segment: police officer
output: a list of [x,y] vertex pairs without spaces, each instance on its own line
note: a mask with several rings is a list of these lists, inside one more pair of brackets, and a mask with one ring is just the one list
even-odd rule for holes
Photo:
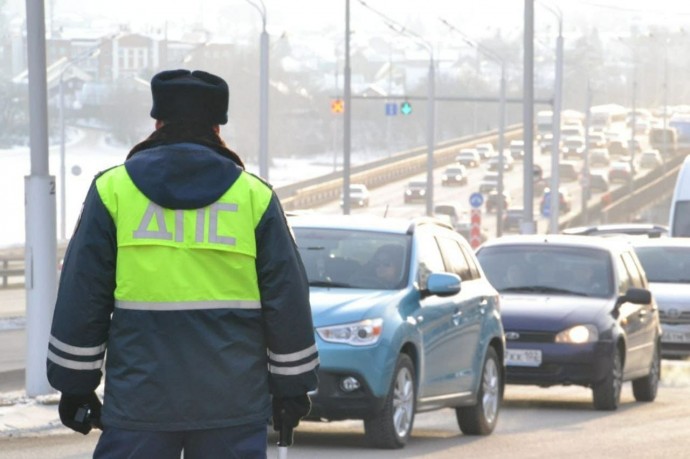
[[[241,159],[219,138],[219,126],[227,122],[229,91],[225,80],[204,71],[172,70],[155,74],[151,83],[156,131],[132,149],[124,163],[96,175],[87,194],[83,210],[65,256],[49,342],[47,369],[50,384],[62,393],[59,405],[60,420],[68,427],[86,435],[94,425],[103,429],[93,456],[97,458],[179,458],[183,450],[185,458],[266,458],[267,425],[272,413],[274,428],[294,427],[311,408],[307,393],[316,388],[318,363],[305,271],[277,196],[268,184],[244,170]],[[104,405],[95,393],[100,383],[105,362]]]

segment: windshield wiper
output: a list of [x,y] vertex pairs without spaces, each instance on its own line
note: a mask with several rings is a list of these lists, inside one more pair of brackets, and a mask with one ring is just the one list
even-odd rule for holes
[[519,286],[517,287],[509,287],[502,289],[501,288],[501,292],[519,292],[542,293],[553,293],[573,295],[580,296],[590,296],[586,293],[580,292],[560,288],[544,286]]
[[331,287],[350,288],[352,284],[341,282],[337,282],[326,280],[314,280],[316,281],[311,281],[309,282],[309,286],[316,287]]

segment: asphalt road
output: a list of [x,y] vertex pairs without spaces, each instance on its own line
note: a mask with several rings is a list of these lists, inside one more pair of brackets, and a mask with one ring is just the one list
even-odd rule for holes
[[[346,421],[330,423],[301,423],[295,434],[295,444],[288,455],[292,458],[307,459],[339,458],[376,459],[455,459],[463,457],[479,457],[484,459],[581,458],[687,458],[690,442],[688,434],[690,426],[690,383],[686,374],[682,379],[669,378],[660,389],[657,400],[651,403],[634,402],[630,382],[624,385],[621,407],[615,412],[593,411],[590,390],[577,387],[559,387],[547,389],[524,386],[508,386],[497,427],[492,435],[484,437],[466,436],[460,433],[452,410],[447,409],[417,415],[412,437],[403,450],[377,450],[368,448],[364,442],[362,423],[358,421]],[[85,459],[90,457],[99,433],[92,433],[85,437],[79,434],[56,435],[26,438],[0,438],[0,458],[15,459]],[[269,458],[277,457],[276,438],[272,432],[269,437]]]

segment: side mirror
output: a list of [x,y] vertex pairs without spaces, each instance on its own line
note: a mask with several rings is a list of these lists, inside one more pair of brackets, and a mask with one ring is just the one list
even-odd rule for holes
[[628,302],[636,304],[649,304],[652,300],[652,296],[650,291],[646,289],[640,288],[630,287],[626,292],[626,293],[618,298],[615,305],[614,311],[617,311],[621,304]]
[[431,273],[427,280],[427,288],[424,293],[426,294],[425,296],[431,295],[446,296],[451,296],[457,294],[461,289],[461,280],[458,275],[451,273]]

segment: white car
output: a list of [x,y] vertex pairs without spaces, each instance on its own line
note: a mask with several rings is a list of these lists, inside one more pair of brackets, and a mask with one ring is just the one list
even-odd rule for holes
[[689,238],[664,237],[655,238],[637,238],[631,239],[631,243],[647,275],[649,283],[649,288],[657,302],[662,329],[661,346],[662,357],[685,357],[690,356],[690,242]]
[[[357,207],[368,207],[370,198],[369,192],[367,187],[363,184],[351,184],[349,188],[349,195],[350,205]],[[341,207],[343,207],[343,202],[341,199]]]

